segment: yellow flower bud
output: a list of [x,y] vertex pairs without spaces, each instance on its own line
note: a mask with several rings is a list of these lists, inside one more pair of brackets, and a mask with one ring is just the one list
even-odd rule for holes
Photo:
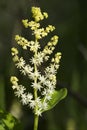
[[26,29],[27,27],[28,29],[28,19],[24,19],[26,20],[22,20],[22,22]]
[[11,48],[12,53],[11,51],[12,55],[13,56],[18,54],[18,52],[17,48],[13,47],[14,48]]
[[48,14],[45,12],[43,12],[44,17],[47,18],[48,18]]
[[20,40],[20,36],[19,35],[15,35],[15,39],[16,41]]
[[16,62],[20,59],[19,58],[16,54],[13,58],[13,61]]
[[10,80],[12,84],[17,84],[18,80],[18,78],[14,76],[11,76]]

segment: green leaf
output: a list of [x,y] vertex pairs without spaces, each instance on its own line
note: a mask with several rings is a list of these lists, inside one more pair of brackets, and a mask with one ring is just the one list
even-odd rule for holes
[[54,91],[54,92],[51,97],[51,99],[48,103],[48,107],[44,110],[43,111],[43,112],[51,109],[54,107],[55,107],[56,104],[67,96],[67,89],[66,88],[62,88],[64,89],[60,89],[59,91]]
[[5,129],[0,123],[0,130],[5,130]]
[[0,130],[23,130],[20,122],[13,116],[9,113],[5,112],[1,110],[0,111]]

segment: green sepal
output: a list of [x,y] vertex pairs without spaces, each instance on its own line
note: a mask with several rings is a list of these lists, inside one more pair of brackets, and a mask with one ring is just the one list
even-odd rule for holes
[[67,90],[68,89],[64,88],[62,89],[61,89],[57,91],[55,90],[52,95],[50,100],[48,101],[48,105],[46,109],[44,111],[43,109],[43,113],[45,111],[47,111],[53,108],[53,106],[54,108],[56,104],[60,102],[58,101],[60,101],[66,97],[67,95]]
[[20,120],[18,120],[13,116],[12,115],[12,114],[6,112],[0,109],[0,130],[23,130],[21,123],[18,121]]

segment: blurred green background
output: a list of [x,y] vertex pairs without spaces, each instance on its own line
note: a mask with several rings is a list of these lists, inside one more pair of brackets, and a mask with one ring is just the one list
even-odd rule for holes
[[[11,51],[10,51],[12,46],[16,46],[14,39],[15,34],[20,34],[27,37],[28,39],[32,38],[29,31],[26,30],[22,25],[21,20],[25,18],[31,18],[31,14],[30,12],[31,6],[40,6],[43,11],[47,11],[49,15],[49,19],[45,22],[42,24],[50,24],[55,25],[56,29],[54,33],[58,35],[59,37],[59,41],[58,45],[55,50],[56,51],[61,51],[62,53],[62,59],[60,65],[60,69],[58,70],[57,79],[57,89],[64,87],[67,87],[68,91],[68,95],[67,98],[62,101],[53,109],[52,110],[45,113],[43,115],[40,119],[39,124],[39,130],[86,130],[87,128],[87,0],[34,0],[0,0],[0,108],[12,113],[15,116],[22,121],[22,123],[24,126],[24,130],[32,130],[33,128],[33,115],[29,109],[25,106],[21,106],[21,105],[15,97],[13,93],[9,79],[10,79],[10,76],[15,74],[19,76],[22,82],[28,85],[29,83],[24,81],[26,80],[25,79],[19,72],[15,67],[11,56]],[[26,57],[27,60],[29,56],[29,55],[25,53],[20,50],[22,55]],[[42,44],[44,44],[44,41],[42,41]],[[50,38],[50,34],[48,38],[49,39]]]

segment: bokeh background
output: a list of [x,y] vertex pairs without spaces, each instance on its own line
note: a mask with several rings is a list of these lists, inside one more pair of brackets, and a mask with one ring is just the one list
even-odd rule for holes
[[[30,34],[30,31],[27,31],[22,25],[21,20],[25,18],[31,18],[31,12],[30,14],[31,6],[40,6],[43,11],[47,11],[49,15],[49,19],[45,22],[43,22],[43,27],[45,23],[46,24],[51,24],[55,26],[56,28],[55,32],[59,37],[59,41],[58,45],[55,50],[56,51],[61,51],[62,53],[62,59],[60,65],[60,69],[58,70],[57,79],[57,84],[56,88],[59,89],[65,87],[68,89],[68,94],[66,98],[58,104],[55,108],[50,111],[44,113],[40,119],[39,124],[39,130],[86,130],[87,128],[87,0],[34,0],[0,0],[0,108],[9,112],[10,112],[16,117],[21,120],[22,123],[24,127],[24,130],[29,130],[33,129],[33,115],[30,110],[26,106],[22,106],[14,95],[11,86],[10,80],[10,76],[15,74],[15,75],[19,77],[22,83],[25,83],[28,87],[29,83],[29,81],[25,82],[26,80],[25,79],[19,72],[15,67],[11,56],[11,48],[12,46],[16,46],[14,39],[15,34],[22,34],[20,35],[25,36],[29,39],[33,39],[32,38]],[[20,49],[22,56],[26,57],[26,61],[27,60],[29,59],[29,55],[21,50]],[[44,45],[44,41],[42,41],[43,46]],[[49,40],[50,36],[50,34],[48,38]]]

